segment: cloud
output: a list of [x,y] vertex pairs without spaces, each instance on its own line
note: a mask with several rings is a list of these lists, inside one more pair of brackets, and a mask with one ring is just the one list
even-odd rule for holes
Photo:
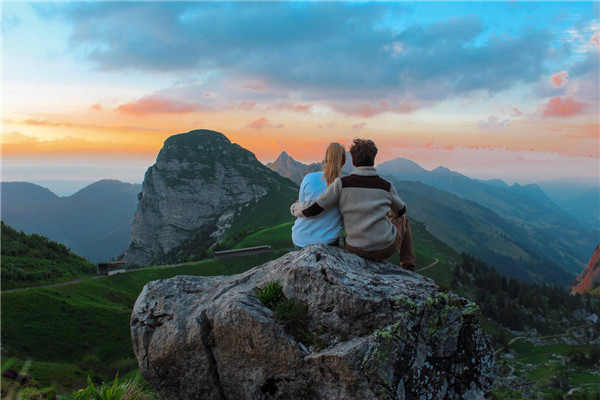
[[116,110],[123,113],[130,114],[139,115],[159,113],[186,113],[208,109],[206,105],[188,103],[177,100],[154,95],[148,95],[129,103],[118,106]]
[[264,87],[263,84],[245,84],[241,86],[240,87],[240,88],[250,90],[259,92],[263,92],[264,91]]
[[[553,39],[551,31],[529,29],[513,34],[486,34],[483,20],[475,14],[445,19],[432,23],[418,22],[394,24],[392,17],[406,12],[404,3],[388,2],[151,2],[76,2],[59,8],[73,25],[70,40],[71,50],[83,54],[101,70],[204,73],[218,71],[226,77],[236,77],[248,83],[236,86],[247,92],[262,92],[267,85],[295,92],[302,101],[333,101],[352,97],[364,100],[387,98],[398,103],[405,98],[434,102],[478,90],[495,93],[521,83],[535,82],[544,73],[544,64]],[[400,109],[395,112],[411,112]]]
[[25,135],[17,131],[10,132],[4,132],[1,139],[3,144],[8,144],[29,145],[34,145],[39,143],[39,139],[35,137]]
[[568,72],[566,71],[561,71],[551,76],[550,79],[551,84],[555,87],[562,87],[567,82]]
[[420,107],[415,103],[401,102],[398,106],[394,107],[390,106],[389,102],[385,101],[380,101],[374,106],[369,103],[362,103],[354,106],[342,105],[334,106],[335,109],[345,114],[360,117],[368,118],[387,112],[401,114],[408,114],[414,112]]
[[508,119],[501,120],[495,116],[489,116],[487,120],[481,120],[478,122],[478,126],[481,131],[488,132],[494,132],[498,131],[505,130],[509,121]]
[[567,96],[563,98],[559,97],[552,98],[546,103],[540,105],[540,111],[543,116],[552,117],[567,117],[577,115],[583,112],[587,108],[588,104],[574,100],[572,96]]
[[593,34],[590,40],[590,44],[597,50],[600,50],[600,33],[597,32]]
[[265,117],[261,117],[261,118],[254,121],[248,124],[247,127],[252,129],[256,129],[273,128],[279,129],[284,127],[284,124],[271,124]]
[[523,112],[519,109],[515,107],[514,107],[511,113],[511,116],[515,117],[519,117],[523,115]]
[[362,122],[357,124],[356,124],[352,126],[351,130],[354,131],[362,130],[367,124],[365,123],[367,122]]

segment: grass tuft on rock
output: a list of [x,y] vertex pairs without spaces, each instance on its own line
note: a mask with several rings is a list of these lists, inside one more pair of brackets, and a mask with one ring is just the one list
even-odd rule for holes
[[300,340],[305,334],[309,320],[308,315],[308,307],[305,303],[293,298],[287,298],[283,292],[283,287],[278,281],[268,281],[257,289],[256,295],[263,305],[274,311],[276,321],[281,324],[286,331],[292,335],[296,340]]

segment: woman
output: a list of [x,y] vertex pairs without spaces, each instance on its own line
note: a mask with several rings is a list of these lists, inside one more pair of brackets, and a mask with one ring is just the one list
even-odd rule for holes
[[[295,246],[300,248],[313,243],[324,243],[337,246],[339,242],[340,230],[343,224],[342,216],[337,208],[333,208],[324,212],[317,217],[313,218],[297,218],[292,229],[292,239]],[[304,177],[299,190],[299,201],[302,202],[318,197],[336,178],[340,177],[342,168],[346,159],[346,153],[344,148],[341,144],[334,142],[329,145],[326,152],[324,170],[320,172],[309,173]]]

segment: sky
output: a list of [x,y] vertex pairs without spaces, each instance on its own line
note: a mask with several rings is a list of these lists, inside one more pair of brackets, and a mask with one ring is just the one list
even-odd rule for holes
[[348,147],[354,138],[372,138],[379,147],[377,163],[403,156],[430,170],[442,165],[476,179],[498,178],[523,184],[561,178],[600,178],[599,102],[600,2],[583,2],[193,2],[52,2],[2,1],[2,180],[7,181],[65,181],[92,182],[103,178],[141,183],[146,169],[152,165],[166,137],[196,129],[214,129],[254,153],[261,162],[273,161],[282,151],[305,163],[323,160],[326,145],[335,140]]

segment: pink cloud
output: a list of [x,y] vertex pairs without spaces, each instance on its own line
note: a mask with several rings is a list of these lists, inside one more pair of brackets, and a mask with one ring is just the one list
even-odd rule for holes
[[238,105],[238,108],[244,110],[252,110],[256,108],[258,103],[249,101],[244,101]]
[[575,101],[572,96],[568,96],[563,98],[559,97],[555,97],[550,99],[547,103],[540,105],[540,110],[541,108],[543,116],[556,117],[565,117],[572,116],[576,115],[580,113],[585,109],[588,104],[586,103]]
[[143,97],[139,100],[118,106],[116,110],[124,113],[138,115],[157,113],[186,113],[205,109],[206,107],[202,105],[187,103],[176,100],[170,99],[160,96],[153,96],[152,95]]
[[101,111],[103,108],[101,104],[99,103],[97,103],[91,106],[89,107],[94,110]]
[[418,107],[414,104],[406,102],[402,102],[396,107],[391,107],[387,101],[380,101],[377,106],[373,106],[369,103],[363,103],[353,107],[337,107],[338,110],[348,115],[351,115],[369,118],[379,114],[387,112],[403,114],[407,114],[416,111]]
[[549,78],[551,83],[554,87],[562,87],[567,82],[568,72],[566,71],[562,71],[553,75]]
[[284,124],[271,124],[265,117],[261,117],[261,118],[252,122],[247,125],[248,128],[255,129],[271,128],[275,128],[279,129],[284,127]]
[[264,88],[262,84],[245,84],[241,86],[242,89],[246,89],[254,91],[263,92],[264,90]]
[[515,117],[519,117],[523,115],[523,112],[517,108],[513,108],[511,115],[511,116]]
[[356,124],[352,126],[352,130],[354,131],[358,130],[362,130],[366,125],[365,121],[360,123]]
[[590,41],[593,46],[598,50],[600,49],[600,33],[598,32],[597,32],[591,37]]
[[283,109],[290,110],[298,112],[309,112],[313,106],[312,104],[301,104],[291,103],[287,103],[280,106]]

